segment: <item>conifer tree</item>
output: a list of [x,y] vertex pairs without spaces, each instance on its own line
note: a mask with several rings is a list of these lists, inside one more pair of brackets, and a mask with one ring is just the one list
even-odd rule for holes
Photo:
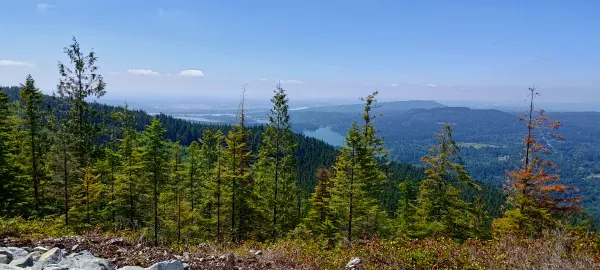
[[96,175],[90,167],[86,167],[83,171],[83,176],[78,186],[74,187],[73,192],[71,208],[68,210],[72,220],[78,221],[76,224],[80,227],[90,227],[94,225],[92,222],[92,216],[96,216],[97,209],[103,187],[99,179],[101,175]]
[[384,144],[382,139],[378,137],[374,125],[376,117],[382,114],[373,114],[372,110],[379,107],[375,105],[377,101],[378,90],[369,95],[365,98],[361,98],[365,103],[363,114],[362,116],[364,123],[362,127],[362,131],[363,147],[361,148],[364,153],[360,154],[361,174],[360,178],[365,178],[365,189],[369,194],[369,198],[380,199],[383,201],[381,197],[384,181],[387,178],[381,168],[384,162],[387,162],[388,151],[384,148]]
[[414,207],[413,200],[417,195],[414,194],[418,192],[418,185],[411,179],[407,177],[406,179],[399,184],[400,198],[396,212],[396,234],[404,236],[415,230],[416,218],[416,212],[415,214],[416,207]]
[[304,221],[304,223],[309,230],[314,234],[321,235],[330,230],[331,223],[333,218],[330,203],[332,194],[333,184],[331,172],[325,168],[319,168],[316,173],[316,178],[317,184],[310,200],[309,201],[311,207]]
[[345,146],[341,150],[334,167],[335,173],[332,195],[332,205],[338,218],[337,226],[343,223],[341,219],[347,219],[346,237],[350,243],[357,232],[366,236],[371,236],[379,232],[386,232],[389,226],[387,216],[382,207],[381,192],[385,175],[381,168],[380,160],[384,161],[388,153],[383,147],[383,142],[377,136],[373,124],[374,116],[371,112],[376,101],[377,92],[364,99],[365,103],[363,115],[364,124],[361,129],[355,122],[351,127],[346,136]]
[[158,212],[160,191],[165,182],[168,177],[168,171],[167,167],[168,161],[168,147],[164,138],[163,137],[165,130],[162,126],[158,118],[154,117],[151,124],[146,129],[143,133],[143,143],[142,154],[143,168],[148,174],[149,179],[152,181],[153,187],[153,209],[154,213],[153,217],[154,235],[153,241],[154,246],[158,246],[159,217]]
[[347,230],[346,236],[349,242],[352,242],[353,230],[352,224],[357,217],[354,215],[357,209],[357,204],[361,203],[360,199],[365,196],[362,182],[357,177],[359,169],[358,161],[358,157],[361,145],[361,140],[360,129],[355,122],[347,133],[344,147],[342,148],[334,166],[335,176],[333,180],[332,201],[332,206],[335,210],[337,218],[336,225],[343,226],[344,224],[343,220],[346,220]]
[[176,207],[176,211],[177,237],[178,244],[181,240],[182,222],[182,218],[183,192],[184,176],[183,153],[183,149],[179,141],[178,141],[173,144],[172,148],[171,161],[171,174],[169,178],[169,182],[172,186],[172,191],[173,203],[172,205]]
[[0,215],[17,214],[18,206],[22,198],[19,190],[18,184],[15,179],[15,170],[11,157],[14,151],[13,147],[15,143],[12,136],[13,130],[12,123],[10,120],[10,115],[8,95],[0,88]]
[[245,119],[244,98],[242,98],[238,112],[238,122],[230,132],[225,140],[227,145],[227,149],[224,153],[226,167],[224,175],[228,182],[231,195],[230,202],[231,203],[230,212],[231,232],[232,242],[238,242],[248,234],[250,229],[253,213],[249,204],[252,200],[252,180],[250,168],[252,157],[252,152],[250,146],[248,145],[250,132],[246,127]]
[[264,130],[262,143],[259,148],[258,161],[254,167],[256,184],[254,193],[257,199],[255,208],[260,211],[268,232],[272,233],[273,240],[276,240],[278,235],[294,228],[298,218],[296,211],[297,193],[297,187],[295,181],[295,169],[296,161],[294,155],[296,146],[290,124],[290,117],[288,111],[288,99],[284,89],[279,84],[272,99],[273,107],[270,111],[269,120]]
[[144,211],[135,211],[142,208],[142,204],[144,200],[145,191],[150,191],[145,188],[145,181],[140,173],[143,166],[141,163],[141,150],[138,144],[138,134],[135,128],[134,117],[126,105],[118,114],[118,119],[122,136],[119,142],[117,157],[120,161],[120,168],[116,177],[115,190],[117,201],[114,206],[121,217],[119,223],[122,224],[128,223],[130,228],[136,230],[142,219],[142,215]]
[[427,178],[421,182],[417,212],[418,222],[417,226],[419,231],[415,232],[415,236],[434,236],[440,233],[448,234],[457,239],[468,239],[476,229],[472,227],[474,217],[474,209],[470,204],[462,200],[460,187],[474,187],[479,188],[471,179],[460,163],[459,150],[458,146],[452,137],[451,125],[446,123],[437,136],[438,144],[430,147],[430,154],[421,159],[428,167],[425,172]]
[[505,212],[503,217],[495,220],[493,225],[496,232],[501,233],[525,233],[531,236],[539,236],[543,230],[551,228],[557,225],[554,215],[565,213],[572,213],[580,210],[579,204],[582,198],[570,194],[575,188],[559,183],[560,177],[558,173],[559,167],[547,158],[551,152],[538,137],[542,136],[539,129],[546,129],[550,138],[561,141],[566,139],[554,133],[562,124],[558,121],[554,121],[542,110],[537,111],[539,116],[535,116],[536,112],[534,98],[539,95],[535,87],[529,88],[529,109],[521,120],[525,125],[527,132],[524,138],[524,155],[521,167],[514,170],[508,174],[508,188],[509,196],[507,202],[509,209]]
[[214,238],[219,242],[223,240],[223,216],[226,206],[225,199],[228,195],[225,185],[225,170],[228,164],[224,157],[228,150],[223,146],[224,138],[221,130],[213,131],[207,130],[202,134],[201,145],[201,169],[204,181],[202,187],[202,216],[205,221],[205,226],[215,228],[214,232],[207,235],[208,238]]
[[110,212],[110,219],[113,227],[116,225],[116,205],[117,201],[115,188],[118,171],[121,166],[120,161],[121,163],[119,152],[119,136],[122,123],[120,121],[119,112],[114,112],[109,114],[105,121],[111,122],[111,124],[104,124],[104,127],[108,129],[108,135],[107,133],[108,141],[104,148],[104,159],[98,163],[104,169],[100,172],[105,180],[106,185],[110,188],[110,200],[107,207]]
[[82,52],[77,40],[73,37],[73,43],[64,49],[64,53],[68,55],[71,67],[61,62],[58,66],[60,75],[61,76],[57,91],[61,100],[67,102],[67,130],[75,141],[75,150],[80,169],[86,166],[93,151],[99,131],[99,126],[91,121],[95,114],[86,98],[93,96],[100,99],[106,92],[103,77],[97,73],[98,69],[96,64],[98,60],[96,54],[92,51],[87,55]]
[[65,224],[69,226],[70,192],[70,188],[73,184],[73,180],[77,178],[79,174],[79,170],[77,168],[75,153],[75,145],[73,136],[68,130],[67,124],[65,120],[61,118],[60,111],[55,111],[50,115],[49,124],[52,135],[52,141],[49,156],[49,166],[52,171],[54,186],[62,187],[62,192],[58,192],[63,196],[57,194],[56,198],[62,197],[62,206],[57,206],[62,209],[64,216]]
[[200,146],[197,141],[193,141],[188,148],[187,155],[187,161],[186,166],[187,174],[189,189],[189,199],[191,206],[191,210],[193,213],[198,202],[199,185],[198,184],[198,173],[200,165],[201,154],[201,150]]
[[27,163],[25,172],[28,174],[33,187],[33,193],[35,209],[38,215],[39,214],[42,199],[40,194],[41,190],[40,186],[41,180],[45,174],[43,171],[44,166],[42,148],[42,136],[43,114],[42,109],[43,95],[41,91],[35,87],[35,82],[31,75],[28,75],[25,82],[20,92],[20,96],[23,102],[24,112],[24,128],[26,131],[26,143],[23,144],[22,150],[26,157],[25,159]]

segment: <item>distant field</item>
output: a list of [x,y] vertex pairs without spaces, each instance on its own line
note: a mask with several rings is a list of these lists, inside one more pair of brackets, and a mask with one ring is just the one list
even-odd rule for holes
[[500,148],[500,146],[488,144],[476,143],[458,143],[458,146],[461,147],[471,147],[476,149],[487,148]]
[[600,178],[600,174],[593,174],[588,176],[585,178],[587,179]]

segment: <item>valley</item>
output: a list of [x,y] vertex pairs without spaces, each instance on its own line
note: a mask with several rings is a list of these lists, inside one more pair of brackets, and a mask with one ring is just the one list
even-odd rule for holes
[[[376,117],[375,124],[390,151],[392,160],[422,166],[420,159],[435,141],[432,135],[447,122],[451,124],[467,170],[478,181],[500,187],[505,183],[505,172],[514,168],[519,164],[522,157],[522,139],[525,134],[525,129],[518,119],[524,112],[504,111],[493,109],[473,109],[465,107],[450,107],[434,101],[401,101],[399,102],[381,102],[374,112],[383,115]],[[567,139],[561,142],[544,137],[550,146],[550,155],[561,168],[560,174],[562,181],[578,188],[583,197],[583,204],[590,213],[596,217],[600,217],[600,183],[592,176],[600,174],[600,112],[555,112],[548,113],[553,119],[561,121],[562,127],[556,132]],[[319,139],[334,146],[342,146],[347,129],[352,123],[361,121],[362,104],[350,104],[302,108],[297,110],[290,110],[292,129],[296,132]],[[226,124],[235,124],[234,109],[224,114],[194,114],[176,113],[173,117],[203,122],[199,117],[207,117],[207,122]],[[248,113],[249,124],[263,124],[267,111],[256,109]]]

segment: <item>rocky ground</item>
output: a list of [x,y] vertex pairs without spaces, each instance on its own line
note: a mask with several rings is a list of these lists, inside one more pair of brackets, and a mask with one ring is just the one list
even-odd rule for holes
[[45,239],[37,241],[13,239],[9,238],[0,240],[0,270],[17,270],[21,269],[42,270],[62,270],[75,269],[108,270],[120,269],[127,270],[140,270],[144,269],[161,270],[209,269],[300,269],[304,267],[286,261],[272,251],[248,250],[247,255],[235,255],[231,252],[221,253],[212,247],[200,246],[191,251],[180,251],[162,248],[155,248],[133,243],[120,238],[86,237],[64,237]]

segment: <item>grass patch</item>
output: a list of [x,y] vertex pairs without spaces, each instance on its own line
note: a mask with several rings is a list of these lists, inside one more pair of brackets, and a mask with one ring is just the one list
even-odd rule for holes
[[480,149],[483,148],[500,148],[500,146],[490,144],[476,143],[457,143],[459,147],[470,148]]

